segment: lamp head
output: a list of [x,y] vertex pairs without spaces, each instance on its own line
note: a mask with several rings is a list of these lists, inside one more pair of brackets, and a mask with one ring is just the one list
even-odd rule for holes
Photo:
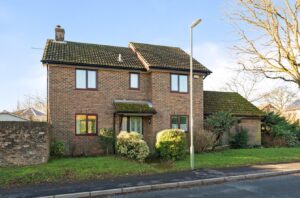
[[193,28],[198,25],[201,21],[201,19],[198,19],[192,23],[191,28]]

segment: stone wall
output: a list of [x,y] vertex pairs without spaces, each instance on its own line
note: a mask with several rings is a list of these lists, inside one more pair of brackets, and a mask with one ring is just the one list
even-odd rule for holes
[[49,157],[49,145],[48,124],[44,122],[0,122],[0,166],[12,166],[31,165],[43,163],[47,162]]

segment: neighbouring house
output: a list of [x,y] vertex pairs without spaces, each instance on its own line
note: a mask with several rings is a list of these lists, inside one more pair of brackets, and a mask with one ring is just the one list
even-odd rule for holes
[[29,120],[13,114],[9,112],[4,110],[5,111],[0,112],[0,122],[3,121],[29,121]]
[[300,99],[299,99],[295,101],[286,108],[284,112],[284,116],[289,120],[293,122],[298,122],[300,125]]
[[[47,68],[48,100],[48,121],[52,126],[53,138],[65,142],[67,149],[66,154],[78,155],[83,154],[92,155],[101,153],[101,147],[97,134],[100,128],[113,128],[117,134],[121,131],[136,131],[142,134],[149,147],[154,148],[156,133],[166,128],[181,128],[189,135],[189,122],[190,118],[189,111],[189,55],[180,48],[165,46],[131,42],[128,47],[122,47],[65,41],[63,28],[57,26],[55,30],[55,40],[49,39],[46,44],[42,60],[43,65]],[[194,59],[193,93],[194,101],[194,128],[195,136],[203,130],[203,116],[212,112],[206,112],[206,106],[211,100],[219,104],[222,97],[206,94],[211,92],[203,92],[203,80],[212,72]],[[245,119],[245,125],[249,126],[249,133],[253,136],[259,136],[260,129],[258,128],[260,111],[254,111],[255,107],[249,102],[244,99],[242,102],[245,115],[239,115],[241,119]],[[241,96],[235,94],[227,95],[228,107],[235,110],[241,107],[238,101],[231,103],[233,97]],[[258,137],[256,144],[261,144]]]
[[271,104],[270,103],[266,103],[266,104],[259,105],[258,108],[264,112],[268,113],[272,112],[277,113],[279,113],[279,110]]
[[39,110],[35,109],[37,108],[29,107],[31,108],[22,109],[14,112],[14,114],[29,120],[34,121],[38,121],[42,122],[47,120],[47,115],[43,112]]

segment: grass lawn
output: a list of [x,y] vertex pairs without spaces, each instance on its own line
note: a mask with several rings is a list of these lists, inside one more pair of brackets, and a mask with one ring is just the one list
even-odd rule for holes
[[[141,175],[168,172],[172,171],[187,170],[189,169],[189,157],[185,160],[179,161],[172,163],[139,163],[127,160],[117,157],[110,156],[108,157],[92,157],[72,158],[54,159],[45,164],[27,167],[4,168],[0,168],[0,186],[32,184],[55,182],[64,182],[68,181],[72,182],[77,181],[96,179],[129,175]],[[283,162],[300,161],[300,148],[267,148],[263,149],[252,149],[230,150],[212,153],[196,154],[195,159],[195,168],[219,168],[251,165],[255,164]]]

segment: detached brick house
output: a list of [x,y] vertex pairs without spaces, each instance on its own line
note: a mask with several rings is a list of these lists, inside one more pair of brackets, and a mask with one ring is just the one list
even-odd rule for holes
[[[156,133],[161,130],[169,128],[181,128],[189,134],[189,55],[180,48],[139,43],[130,42],[128,47],[121,47],[64,41],[64,31],[59,25],[56,29],[56,40],[47,40],[42,60],[43,65],[47,67],[48,101],[48,121],[53,127],[53,138],[63,141],[67,146],[67,154],[83,154],[91,155],[101,153],[101,147],[97,134],[100,128],[114,128],[117,134],[122,130],[129,131],[136,131],[142,134],[149,146],[153,148],[155,141]],[[195,136],[203,130],[203,121],[205,113],[204,102],[203,79],[212,72],[194,59],[194,126]],[[254,125],[260,124],[260,112],[256,112],[255,115],[251,115],[251,119],[255,117],[256,121]],[[252,104],[246,101],[246,107],[259,111]]]

